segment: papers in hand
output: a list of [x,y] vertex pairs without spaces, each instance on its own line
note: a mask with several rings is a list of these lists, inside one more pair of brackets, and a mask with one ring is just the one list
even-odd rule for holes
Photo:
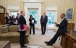
[[32,20],[32,23],[34,23],[34,20]]
[[23,28],[22,30],[20,25],[18,25],[19,29],[19,31],[27,31],[28,30],[28,26],[27,25],[23,25],[24,29]]

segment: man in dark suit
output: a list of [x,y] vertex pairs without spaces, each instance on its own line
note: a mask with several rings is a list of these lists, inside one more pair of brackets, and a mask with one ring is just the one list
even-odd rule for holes
[[9,13],[6,13],[5,22],[5,24],[9,24],[10,26],[11,22],[11,16],[10,18]]
[[48,45],[53,45],[56,41],[59,36],[63,35],[67,32],[67,28],[68,22],[66,18],[65,19],[65,14],[63,12],[60,16],[60,17],[62,20],[60,24],[59,24],[55,22],[56,26],[59,27],[56,33],[52,39],[48,42],[44,42]]
[[20,15],[18,12],[17,14],[16,21],[18,25],[18,20]]
[[47,18],[46,13],[44,13],[41,17],[40,21],[41,25],[42,35],[44,35],[46,30],[46,25],[48,21],[48,16]]
[[[25,12],[23,11],[21,11],[21,14],[18,20],[18,22],[22,30],[24,29],[24,26],[22,25],[26,24],[26,21],[24,17],[25,16]],[[19,31],[20,35],[20,42],[21,48],[27,48],[24,46],[25,38],[26,31]]]
[[18,21],[20,14],[18,12],[17,15],[16,20]]

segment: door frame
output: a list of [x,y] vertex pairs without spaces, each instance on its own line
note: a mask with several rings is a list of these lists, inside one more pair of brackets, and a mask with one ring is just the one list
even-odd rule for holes
[[38,8],[28,8],[28,15],[27,19],[29,22],[29,16],[30,18],[29,14],[29,10],[37,10],[37,25],[35,25],[35,28],[38,28],[38,17],[39,11],[38,13]]
[[33,2],[35,3],[30,3],[26,2],[25,4],[24,2],[24,10],[26,13],[25,20],[26,18],[27,24],[28,25],[29,25],[28,18],[28,9],[31,8],[37,8],[38,10],[38,18],[37,16],[38,20],[38,24],[37,28],[40,29],[41,29],[40,21],[41,13],[41,3],[37,3]]
[[[57,11],[55,10],[47,10],[46,13],[48,17],[48,12],[55,12],[54,17],[55,15],[54,19],[54,22],[57,22]],[[53,26],[55,27],[48,27],[48,23],[47,22],[47,27],[45,28],[50,29],[56,29],[56,27],[54,23]]]
[[[56,11],[55,20],[56,23],[57,21],[57,6],[53,4],[51,4],[47,6],[46,9],[46,13],[49,11]],[[56,29],[57,31],[57,27],[51,28],[52,27],[46,29]]]

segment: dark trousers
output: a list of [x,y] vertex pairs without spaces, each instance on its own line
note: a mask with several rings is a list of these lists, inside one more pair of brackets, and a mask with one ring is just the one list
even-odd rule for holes
[[35,25],[31,25],[30,28],[30,33],[31,35],[31,30],[33,27],[33,34],[35,34]]
[[57,32],[54,36],[49,42],[49,44],[54,44],[59,36],[63,35],[65,33],[62,34]]
[[45,34],[46,28],[46,23],[44,22],[42,22],[41,25],[42,34]]
[[25,41],[25,33],[27,32],[23,31],[20,31],[20,43],[21,47],[24,47]]

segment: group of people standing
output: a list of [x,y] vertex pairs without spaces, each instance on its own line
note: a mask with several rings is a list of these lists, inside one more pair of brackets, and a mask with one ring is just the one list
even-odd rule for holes
[[[46,30],[46,25],[48,21],[48,18],[45,12],[44,12],[40,19],[41,28],[42,32],[42,35],[44,35]],[[30,31],[30,35],[31,33],[31,29],[33,29],[33,34],[35,34],[35,20],[31,14],[29,19]]]
[[18,12],[17,15],[16,19],[14,15],[10,16],[9,17],[9,13],[6,13],[5,20],[5,24],[12,25],[17,25],[18,23],[18,19],[20,15]]
[[[56,33],[53,38],[49,41],[45,41],[45,42],[49,47],[49,45],[53,45],[56,41],[59,36],[64,35],[65,35],[66,31],[67,33],[67,28],[68,22],[66,18],[65,19],[65,14],[63,12],[60,16],[60,17],[62,20],[60,24],[59,24],[56,22],[53,23],[58,27],[59,27]],[[47,22],[48,22],[48,18],[46,14],[47,13],[43,13],[43,14],[40,19],[41,28],[42,34],[43,35],[45,35]],[[24,29],[23,26],[25,23],[27,26],[25,16],[26,13],[23,11],[21,11],[21,15],[15,20],[18,20],[18,23],[21,27],[21,29]],[[25,40],[24,42],[26,31],[19,31],[20,35],[20,42],[21,48],[27,48],[27,46],[24,46],[25,42],[24,44]],[[29,19],[30,31],[30,35],[31,33],[31,29],[33,26],[33,34],[35,34],[35,20],[32,16],[31,14]],[[8,13],[5,14],[8,16],[5,17],[6,21],[6,24],[10,23],[11,20],[8,19],[10,18]],[[13,20],[14,16],[12,19],[12,22],[14,22],[14,18]]]
[[[14,25],[18,25],[18,20],[20,16],[20,14],[18,12],[17,15],[16,19],[14,15],[10,16],[9,17],[9,13],[6,13],[5,22],[6,20],[5,24]],[[44,35],[46,30],[46,25],[48,21],[48,17],[47,17],[46,13],[42,13],[44,14],[42,15],[40,21],[41,25],[42,35]],[[31,33],[31,29],[33,29],[33,36],[35,33],[35,22],[36,22],[32,15],[31,14],[29,19],[30,31],[30,35]]]

